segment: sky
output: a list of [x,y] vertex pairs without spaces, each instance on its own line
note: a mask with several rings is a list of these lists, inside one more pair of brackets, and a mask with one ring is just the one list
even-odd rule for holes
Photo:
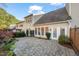
[[24,17],[29,15],[30,14],[44,14],[48,12],[53,11],[59,8],[61,8],[65,6],[64,3],[8,3],[3,5],[1,4],[0,3],[0,7],[4,8],[6,11],[14,16],[19,20],[24,20]]

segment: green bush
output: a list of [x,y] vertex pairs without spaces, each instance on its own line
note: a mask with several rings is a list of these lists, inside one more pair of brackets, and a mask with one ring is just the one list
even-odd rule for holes
[[10,50],[11,48],[15,48],[13,46],[15,42],[16,41],[11,41],[13,42],[7,42],[3,47],[4,50]]
[[8,55],[7,53],[8,56],[13,56],[14,52],[12,51],[8,51]]
[[5,44],[8,44],[16,40],[15,38],[11,38],[11,39],[5,42]]
[[6,50],[10,50],[12,44],[7,44],[3,46],[3,49]]
[[70,44],[70,38],[67,36],[65,36],[65,42],[66,44]]
[[12,45],[10,49],[12,52],[14,50],[16,46],[14,45]]
[[58,42],[61,44],[65,44],[70,43],[70,41],[68,37],[69,36],[61,35],[60,35],[58,39]]
[[50,39],[51,33],[47,32],[46,35],[47,39]]
[[24,31],[20,32],[16,32],[14,33],[14,37],[25,37],[26,35]]

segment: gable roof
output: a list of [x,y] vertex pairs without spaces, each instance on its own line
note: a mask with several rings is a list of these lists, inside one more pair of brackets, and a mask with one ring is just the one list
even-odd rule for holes
[[72,19],[71,18],[68,14],[66,8],[64,7],[59,9],[58,9],[54,11],[49,12],[43,15],[35,24],[35,25],[38,24],[48,23],[53,22],[64,21]]
[[25,18],[32,16],[34,15],[32,14],[29,15],[24,17]]

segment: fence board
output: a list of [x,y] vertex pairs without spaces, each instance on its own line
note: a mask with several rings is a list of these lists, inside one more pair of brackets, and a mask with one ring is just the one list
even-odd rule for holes
[[72,43],[73,46],[78,53],[79,53],[79,28],[71,28],[70,31],[70,36]]

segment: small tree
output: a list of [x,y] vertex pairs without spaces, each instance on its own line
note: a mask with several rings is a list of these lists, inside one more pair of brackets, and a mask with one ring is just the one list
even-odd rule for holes
[[51,33],[47,32],[46,31],[46,35],[47,39],[50,39]]

